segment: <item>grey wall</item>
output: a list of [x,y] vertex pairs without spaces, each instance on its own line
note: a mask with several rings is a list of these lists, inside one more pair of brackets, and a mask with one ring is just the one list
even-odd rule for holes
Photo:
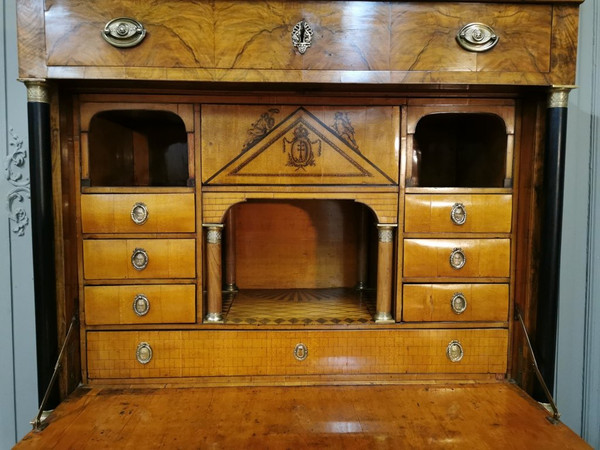
[[[600,161],[600,7],[596,0],[586,0],[581,9],[578,79],[579,89],[572,92],[570,102],[566,170],[565,204],[558,341],[556,398],[565,422],[596,448],[600,448]],[[2,0],[0,14],[0,147],[4,177],[0,178],[0,273],[0,448],[9,448],[30,429],[29,422],[36,414],[37,402],[33,281],[29,218],[27,138],[25,88],[17,80],[15,0]]]
[[563,421],[580,434],[595,448],[600,448],[600,229],[600,91],[600,5],[595,0],[585,0],[580,11],[580,35],[577,83],[579,88],[570,95],[565,184],[560,301],[556,375],[556,397]]
[[29,225],[29,171],[27,153],[26,89],[17,80],[17,57],[15,0],[3,0],[0,9],[0,115],[0,147],[2,174],[0,178],[0,268],[0,449],[9,448],[31,429],[29,422],[37,412],[37,388],[33,283],[33,265],[31,253],[31,229]]

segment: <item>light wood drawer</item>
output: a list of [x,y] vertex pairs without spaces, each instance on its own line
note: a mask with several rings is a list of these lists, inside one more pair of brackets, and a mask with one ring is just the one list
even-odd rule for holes
[[195,285],[127,285],[125,286],[88,286],[84,287],[85,307],[85,320],[88,325],[126,324],[182,323],[194,323],[196,319]]
[[512,203],[512,195],[493,194],[489,195],[483,194],[471,195],[459,194],[444,195],[410,194],[405,196],[405,232],[451,232],[455,233],[468,232],[511,233]]
[[[141,239],[137,240],[117,239],[108,239],[106,240],[83,240],[83,256],[84,278],[89,280],[98,279],[141,279],[160,278],[164,279],[195,278],[196,272],[195,239]],[[135,252],[141,257],[142,250],[147,256],[147,266],[139,271],[134,267],[132,261]]]
[[[405,278],[432,278],[439,277],[462,278],[507,278],[510,274],[510,239],[404,239],[404,256],[403,273]],[[464,265],[458,269],[454,268],[450,262],[453,257],[459,258],[461,253],[464,255]],[[459,259],[453,259],[458,263]]]
[[[85,194],[81,196],[82,233],[145,233],[168,232],[175,233],[186,232],[195,233],[195,207],[194,194]],[[134,216],[138,222],[134,222]]]
[[507,321],[508,316],[509,288],[508,284],[405,284],[403,288],[402,309],[402,317],[405,322],[439,321]]
[[[504,329],[470,330],[420,330],[286,331],[204,331],[200,330],[176,331],[87,332],[88,375],[91,379],[141,377],[244,376],[265,375],[443,373],[506,373],[508,331]],[[457,362],[451,362],[447,356],[447,348],[451,341],[458,341],[463,349],[463,358]],[[145,365],[137,361],[136,352],[140,343],[148,343],[153,357]],[[301,343],[307,347],[307,357],[299,361],[294,355],[295,347]]]

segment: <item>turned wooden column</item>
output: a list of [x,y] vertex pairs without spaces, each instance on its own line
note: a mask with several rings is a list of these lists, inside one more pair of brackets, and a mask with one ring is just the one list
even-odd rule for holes
[[[34,264],[33,270],[34,278],[38,382],[39,399],[41,400],[50,383],[58,354],[55,263],[52,167],[50,120],[50,103],[47,83],[42,80],[24,80],[27,89],[31,195],[32,250]],[[58,398],[56,387],[52,393],[48,404],[58,404]]]
[[378,224],[378,254],[377,277],[377,290],[375,323],[395,323],[391,313],[392,307],[392,283],[393,277],[392,275],[393,261],[394,228],[398,225],[390,224]]
[[[557,326],[558,314],[560,263],[565,161],[568,95],[573,86],[558,86],[551,89],[549,94],[546,123],[546,146],[544,160],[544,200],[541,224],[542,224],[541,237],[539,282],[535,342],[534,346],[539,369],[550,391],[553,392],[554,380]],[[536,393],[540,400],[544,395]]]
[[367,269],[368,253],[368,214],[365,206],[361,205],[359,216],[358,231],[357,274],[357,282],[356,289],[363,290],[367,288],[367,283],[368,273]]
[[225,280],[224,291],[229,292],[237,292],[238,290],[236,283],[236,261],[235,238],[235,229],[234,222],[235,218],[233,208],[230,208],[227,215],[227,225],[225,229]]
[[204,321],[208,323],[223,323],[222,306],[222,268],[221,245],[223,224],[207,224],[203,225],[206,229],[206,253],[207,275],[207,312]]

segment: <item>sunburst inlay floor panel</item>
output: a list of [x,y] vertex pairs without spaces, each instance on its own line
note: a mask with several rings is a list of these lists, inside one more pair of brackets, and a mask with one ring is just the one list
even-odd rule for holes
[[359,291],[349,288],[329,288],[327,289],[286,289],[242,290],[234,294],[224,295],[223,309],[226,324],[247,324],[280,325],[299,324],[313,325],[320,324],[326,325],[335,324],[363,324],[373,322],[375,291]]

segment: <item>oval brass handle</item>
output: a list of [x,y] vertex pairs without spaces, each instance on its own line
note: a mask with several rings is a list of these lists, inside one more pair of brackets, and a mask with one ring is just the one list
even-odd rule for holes
[[454,363],[459,361],[463,358],[464,354],[463,348],[461,344],[458,340],[452,340],[448,345],[446,351],[446,355],[449,360]]
[[455,292],[451,300],[451,307],[454,313],[458,315],[463,313],[466,310],[467,306],[467,301],[463,293],[459,292]]
[[110,20],[105,26],[103,30],[102,35],[107,42],[112,45],[119,48],[128,48],[138,45],[144,38],[146,34],[146,30],[140,22],[134,19],[125,17],[121,17]]
[[467,216],[466,208],[463,203],[455,203],[451,209],[450,216],[453,223],[457,225],[462,225],[466,222]]
[[456,39],[459,45],[465,50],[473,52],[484,52],[494,47],[498,42],[499,38],[491,27],[482,23],[469,23],[461,28],[457,34]]
[[306,359],[308,355],[308,349],[306,345],[302,343],[298,343],[295,347],[293,352],[294,356],[297,360],[302,361]]
[[452,268],[458,270],[462,268],[465,265],[466,261],[466,256],[461,248],[455,248],[451,253],[449,259],[450,264]]
[[144,249],[140,248],[135,248],[132,254],[131,261],[132,265],[135,269],[139,271],[144,270],[147,266],[149,261],[149,257],[147,253]]
[[142,342],[138,344],[136,351],[136,358],[139,363],[144,364],[148,364],[151,360],[153,356],[153,352],[151,346],[146,342]]
[[130,215],[133,222],[138,225],[143,225],[147,221],[149,214],[148,208],[145,204],[141,202],[137,202],[132,207]]
[[132,307],[135,314],[141,317],[145,315],[149,312],[150,307],[150,303],[147,297],[143,294],[139,294],[135,296]]

